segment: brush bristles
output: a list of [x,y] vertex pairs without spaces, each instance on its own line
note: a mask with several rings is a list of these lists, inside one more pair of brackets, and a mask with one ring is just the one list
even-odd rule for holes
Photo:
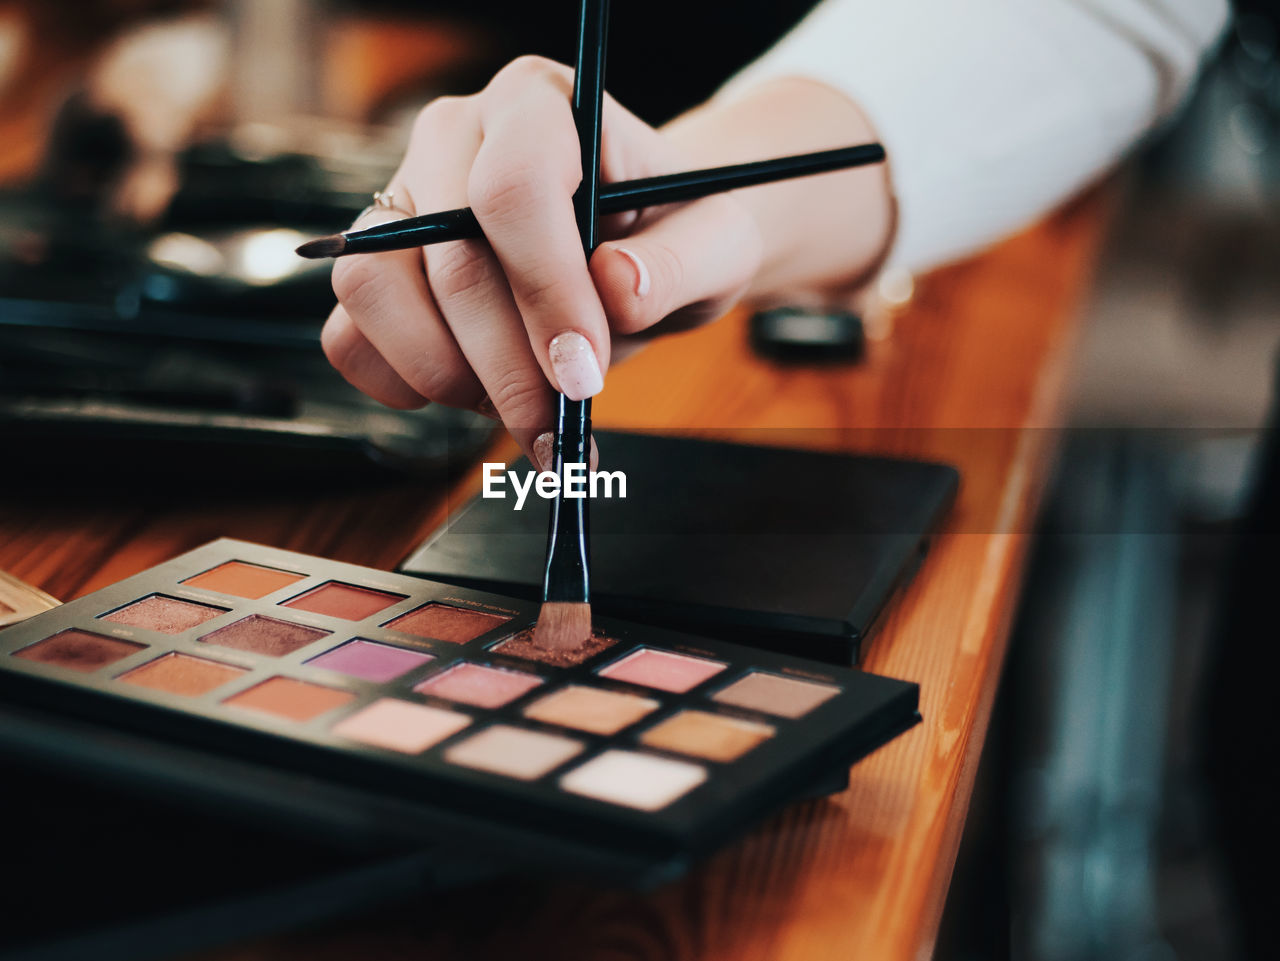
[[543,602],[533,634],[534,643],[545,650],[560,651],[570,651],[578,649],[590,638],[592,629],[591,606],[586,602]]
[[308,259],[320,259],[340,256],[344,252],[347,244],[346,239],[342,234],[310,240],[296,248],[296,254]]

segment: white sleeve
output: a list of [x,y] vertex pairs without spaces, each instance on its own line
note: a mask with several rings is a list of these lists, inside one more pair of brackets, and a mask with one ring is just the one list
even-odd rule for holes
[[868,115],[886,145],[900,207],[900,231],[890,262],[913,269],[929,267],[977,250],[1034,220],[1102,173],[1181,102],[1201,61],[1227,22],[1227,0],[825,0],[776,46],[730,81],[717,97],[733,96],[765,78],[806,75],[847,93]]

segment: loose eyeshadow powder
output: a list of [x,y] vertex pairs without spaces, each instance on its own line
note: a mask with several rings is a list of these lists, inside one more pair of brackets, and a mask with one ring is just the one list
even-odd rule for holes
[[841,689],[831,685],[785,677],[774,674],[756,671],[749,674],[713,695],[713,699],[720,702],[792,719],[799,718],[839,693]]
[[68,629],[14,652],[13,656],[22,659],[59,666],[86,673],[123,659],[142,649],[146,646],[77,629]]
[[331,632],[259,615],[252,615],[199,638],[200,642],[276,657],[285,656],[327,635]]
[[621,805],[649,811],[663,808],[706,780],[707,770],[700,765],[611,748],[567,774],[560,781],[562,787],[570,792]]
[[446,604],[432,602],[422,606],[394,619],[383,626],[421,637],[452,643],[465,643],[505,623],[509,618],[504,616],[466,609]]
[[578,649],[563,651],[544,648],[533,642],[533,627],[518,633],[490,648],[496,653],[561,667],[576,666],[615,644],[617,640],[597,632],[593,634]]
[[354,699],[354,694],[280,676],[276,676],[228,698],[224,703],[260,711],[299,721],[307,721]]
[[523,672],[490,667],[469,663],[461,663],[439,674],[434,675],[416,686],[415,691],[476,706],[494,709],[504,705],[543,683],[542,678]]
[[500,774],[521,780],[535,780],[582,752],[583,746],[580,742],[569,738],[497,724],[449,748],[445,753],[446,760],[456,764]]
[[410,754],[419,753],[461,730],[471,723],[470,716],[449,710],[392,699],[382,699],[340,721],[332,729],[335,734],[371,745]]
[[118,681],[186,696],[200,696],[237,677],[247,673],[246,669],[180,653],[174,652],[158,658],[119,676]]
[[433,655],[357,638],[307,661],[310,665],[377,682],[388,682],[434,659]]
[[570,685],[540,698],[525,708],[524,714],[531,719],[603,735],[614,734],[644,717],[661,706],[657,701],[635,695],[576,685]]
[[202,589],[244,598],[259,599],[304,579],[306,575],[286,571],[240,561],[230,561],[181,582],[187,585]]
[[330,581],[289,600],[282,602],[282,606],[300,609],[352,621],[362,620],[404,599],[406,596],[357,586],[335,581]]
[[772,726],[695,710],[684,710],[644,732],[640,739],[644,745],[715,761],[728,762],[735,760],[775,734],[775,730]]
[[102,616],[103,620],[127,626],[135,627],[172,635],[181,633],[226,613],[228,609],[183,600],[155,593]]
[[643,648],[601,669],[598,674],[609,678],[676,693],[684,693],[725,669],[726,663],[650,648]]

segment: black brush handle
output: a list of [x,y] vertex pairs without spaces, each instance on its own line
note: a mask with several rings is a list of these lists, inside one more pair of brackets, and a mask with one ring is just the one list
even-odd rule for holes
[[[591,399],[576,401],[559,394],[553,468],[561,480],[560,491],[551,508],[543,601],[589,602],[590,596],[589,523],[589,497],[567,498],[565,464],[583,464],[589,469]],[[572,107],[580,148],[582,181],[573,198],[575,217],[587,262],[597,245],[600,174],[600,136],[604,90],[605,57],[609,0],[583,0],[580,10],[578,40]]]
[[[885,149],[877,142],[828,150],[600,185],[598,211],[605,215],[697,199],[723,192],[878,163],[885,159]],[[481,226],[470,208],[459,208],[404,219],[344,233],[347,246],[341,255],[398,250],[457,240],[483,238]]]

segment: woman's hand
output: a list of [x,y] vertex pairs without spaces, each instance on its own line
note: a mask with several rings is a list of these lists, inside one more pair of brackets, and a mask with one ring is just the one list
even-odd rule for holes
[[[846,285],[864,278],[885,253],[892,230],[890,191],[884,168],[867,168],[806,178],[602,220],[603,241],[586,264],[571,203],[581,179],[579,147],[571,113],[572,71],[545,59],[527,56],[508,65],[476,96],[435,100],[419,114],[404,161],[388,186],[404,215],[471,206],[486,237],[405,251],[350,256],[334,264],[333,283],[339,302],[325,326],[321,341],[332,364],[355,386],[391,407],[412,408],[430,401],[498,416],[538,466],[545,467],[553,421],[553,388],[579,400],[600,392],[610,362],[640,339],[716,318],[742,296]],[[800,78],[765,83],[739,99],[702,107],[658,132],[606,97],[602,115],[602,176],[606,183],[876,140],[872,127],[854,104],[831,88]],[[394,211],[376,208],[356,222],[358,227],[398,219]]]
[[[535,454],[535,440],[553,426],[553,388],[578,401],[600,392],[612,356],[626,337],[651,333],[661,320],[682,326],[717,317],[741,295],[761,264],[761,229],[748,209],[731,195],[711,197],[688,205],[609,217],[601,223],[602,242],[587,265],[574,219],[572,197],[581,179],[579,148],[570,108],[572,70],[542,58],[526,57],[507,65],[479,95],[433,101],[417,118],[405,158],[390,184],[396,206],[411,214],[467,206],[473,208],[488,241],[459,241],[406,251],[354,256],[336,262],[332,282],[339,301],[324,327],[322,342],[329,360],[354,386],[391,407],[412,408],[430,401],[499,416],[527,453]],[[602,129],[602,178],[608,182],[651,176],[694,166],[667,138],[606,97]],[[396,212],[377,207],[357,221],[358,228],[397,219]]]

